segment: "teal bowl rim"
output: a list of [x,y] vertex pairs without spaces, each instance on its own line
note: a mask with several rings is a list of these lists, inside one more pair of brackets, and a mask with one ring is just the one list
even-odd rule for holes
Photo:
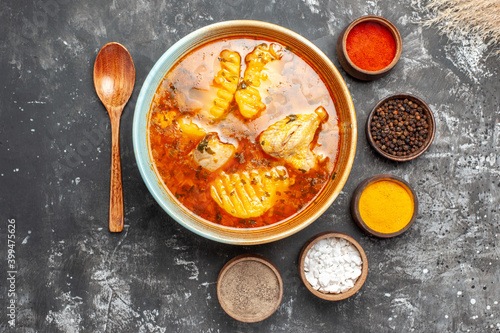
[[[354,154],[348,157],[349,161],[347,173],[343,176],[342,185],[338,192],[329,199],[327,204],[316,212],[308,223],[303,223],[280,233],[280,234],[257,240],[248,240],[225,238],[220,235],[211,233],[187,223],[177,216],[168,202],[164,200],[165,196],[171,197],[158,178],[150,159],[147,134],[147,117],[153,97],[159,85],[170,68],[177,63],[179,58],[206,42],[201,37],[211,30],[230,26],[237,23],[262,27],[263,26],[290,36],[309,47],[333,67],[346,89],[348,101],[354,113],[354,108],[350,94],[342,77],[329,58],[316,46],[304,37],[290,30],[271,23],[251,20],[234,20],[212,24],[193,31],[172,45],[158,60],[148,74],[142,86],[135,106],[132,131],[133,147],[138,169],[145,184],[155,200],[170,217],[189,230],[205,238],[223,243],[238,245],[250,245],[268,243],[290,236],[308,226],[324,213],[337,197],[345,183],[350,172],[354,158]],[[357,138],[356,120],[354,116],[353,122],[350,126],[353,132],[353,143],[355,151]],[[195,45],[191,43],[193,39],[201,40]]]

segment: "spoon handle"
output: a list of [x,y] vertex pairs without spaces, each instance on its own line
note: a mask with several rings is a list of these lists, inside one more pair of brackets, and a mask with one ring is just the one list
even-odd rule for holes
[[120,232],[123,230],[124,220],[123,192],[121,170],[121,160],[119,139],[120,121],[120,116],[111,116],[112,145],[111,172],[110,200],[109,219],[109,228],[110,232]]

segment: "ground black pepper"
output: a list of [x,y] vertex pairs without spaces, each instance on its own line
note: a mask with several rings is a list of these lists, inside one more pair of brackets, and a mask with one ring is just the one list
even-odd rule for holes
[[378,148],[387,153],[394,156],[409,156],[419,151],[424,145],[430,132],[428,120],[423,108],[417,103],[408,99],[395,99],[387,102],[382,105],[373,113],[370,124],[370,133],[375,144]]

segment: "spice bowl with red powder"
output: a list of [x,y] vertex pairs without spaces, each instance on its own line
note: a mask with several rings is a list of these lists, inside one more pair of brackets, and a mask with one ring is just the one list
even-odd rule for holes
[[386,75],[391,71],[398,61],[402,52],[402,39],[398,30],[394,24],[385,18],[373,15],[369,15],[358,18],[348,25],[341,33],[337,41],[337,54],[340,64],[348,74],[358,79],[368,81],[374,80],[382,77]]

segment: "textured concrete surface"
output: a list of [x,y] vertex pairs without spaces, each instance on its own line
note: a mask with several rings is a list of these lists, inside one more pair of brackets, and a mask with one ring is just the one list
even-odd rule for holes
[[[499,62],[483,42],[468,36],[439,36],[436,28],[424,28],[415,22],[427,17],[421,1],[409,0],[394,2],[353,0],[255,1],[103,1],[45,0],[30,2],[4,0],[0,10],[0,259],[0,331],[35,332],[192,332],[492,332],[500,330],[499,204],[500,200],[500,101]],[[308,38],[328,55],[338,67],[334,44],[342,28],[352,20],[366,14],[379,14],[391,20],[399,27],[405,44],[402,58],[390,76],[371,83],[358,82],[341,70],[354,100],[359,124],[358,149],[351,176],[339,197],[321,218],[304,230],[284,240],[260,246],[239,247],[211,242],[184,229],[164,213],[148,192],[140,176],[133,153],[131,131],[134,106],[143,81],[157,59],[181,37],[207,24],[230,19],[255,19],[279,24]],[[94,92],[91,69],[98,50],[109,41],[122,42],[132,54],[137,70],[136,89],[122,117],[121,143],[126,225],[122,234],[110,234],[107,230],[110,156],[110,131],[107,113]],[[330,303],[314,297],[301,283],[297,269],[298,252],[309,237],[326,230],[344,231],[358,240],[368,255],[370,266],[368,278],[360,292],[348,300]],[[398,92],[408,92],[424,98],[434,111],[437,124],[436,138],[429,151],[415,161],[403,164],[391,163],[377,156],[368,145],[363,131],[366,115],[380,98]],[[256,324],[239,323],[226,315],[218,304],[215,284],[219,270],[231,257],[249,252],[265,255],[277,265],[283,276],[285,290],[282,305],[271,318]],[[406,234],[388,241],[365,236],[354,224],[349,213],[349,201],[356,186],[367,177],[380,173],[390,173],[404,178],[416,188],[420,202],[419,218]],[[16,298],[9,297],[10,282],[6,284],[9,224],[15,224]],[[9,328],[7,306],[12,298],[16,304],[16,329]]]

